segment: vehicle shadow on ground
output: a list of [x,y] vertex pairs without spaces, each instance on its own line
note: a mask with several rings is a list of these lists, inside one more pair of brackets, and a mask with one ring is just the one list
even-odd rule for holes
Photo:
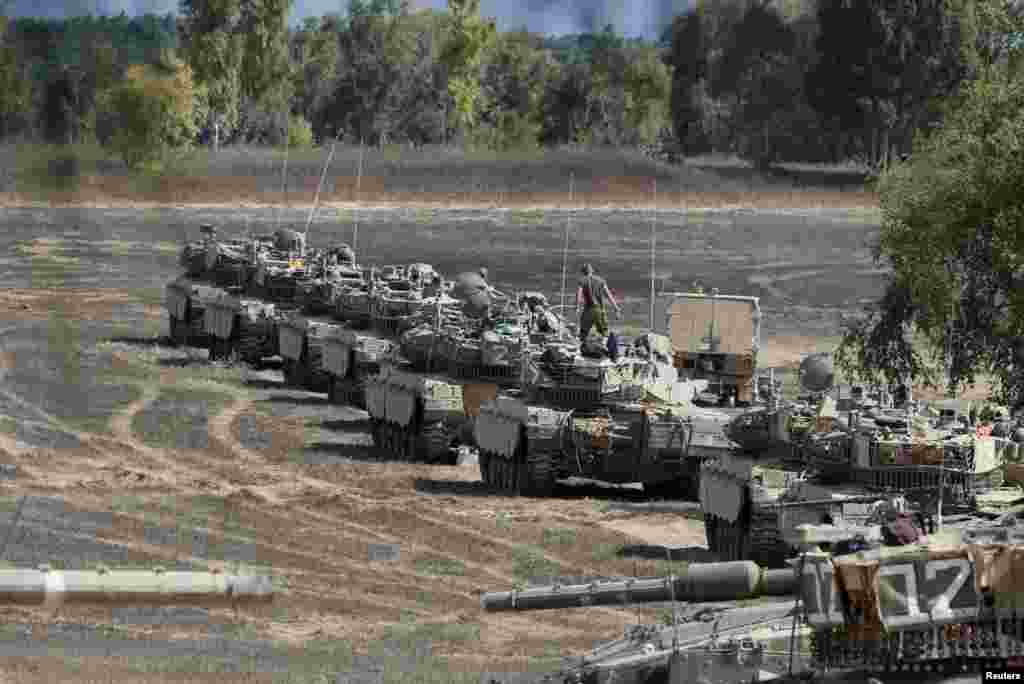
[[318,465],[329,464],[340,461],[379,462],[397,461],[398,459],[385,459],[375,454],[371,445],[340,444],[331,442],[313,442],[302,448],[301,452],[294,459],[308,465]]
[[707,548],[697,546],[677,547],[669,547],[657,545],[639,544],[623,546],[617,553],[618,557],[626,559],[659,560],[670,560],[674,562],[679,561],[695,563],[704,563],[715,562],[720,559]]
[[371,421],[367,418],[355,418],[353,419],[323,420],[320,425],[321,429],[329,430],[334,432],[364,434],[369,434],[371,427]]
[[[434,495],[487,497],[492,496],[510,496],[510,493],[489,486],[482,481],[440,480],[421,478],[414,481],[414,488],[418,493]],[[557,482],[550,498],[573,499],[593,498],[607,500],[634,501],[646,501],[643,491],[589,484],[573,484]]]
[[108,342],[134,346],[143,346],[150,347],[155,346],[168,347],[172,348],[176,346],[168,337],[164,335],[153,337],[117,336],[103,339]]
[[[295,396],[288,394],[272,394],[263,401],[273,404],[287,404],[299,406],[327,406],[331,405],[326,396]],[[276,386],[279,390],[282,387]]]

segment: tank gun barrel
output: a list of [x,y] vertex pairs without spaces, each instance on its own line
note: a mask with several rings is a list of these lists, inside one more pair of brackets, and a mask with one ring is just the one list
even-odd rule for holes
[[676,600],[695,602],[729,601],[762,596],[784,596],[796,594],[797,578],[793,569],[768,570],[751,561],[735,561],[719,563],[690,564],[678,576],[661,578],[631,578],[574,585],[552,585],[512,591],[484,593],[481,598],[481,606],[488,611],[531,610],[557,609],[574,607],[649,603]]
[[267,576],[222,574],[213,572],[181,572],[157,570],[56,570],[43,567],[39,569],[0,569],[0,604],[45,605],[76,604],[189,605],[209,606],[213,604],[235,605],[243,603],[272,602],[274,593],[271,578]]

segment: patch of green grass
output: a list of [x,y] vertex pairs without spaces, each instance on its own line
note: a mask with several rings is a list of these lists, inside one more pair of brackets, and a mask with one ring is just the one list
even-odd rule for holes
[[[95,376],[96,381],[101,384],[124,384],[136,382],[150,382],[159,380],[160,374],[159,368],[156,363],[156,353],[147,353],[152,359],[141,358],[135,355],[126,358],[120,357],[116,360],[109,359],[97,368]],[[97,346],[101,352],[110,348],[110,342],[101,342]]]
[[544,211],[539,209],[515,209],[510,212],[510,222],[516,225],[539,225],[543,223],[544,219]]
[[556,576],[562,574],[559,564],[545,557],[542,549],[526,546],[520,546],[513,549],[512,553],[513,561],[513,573],[516,578],[522,581],[528,581],[533,578]]
[[605,513],[611,510],[611,502],[607,500],[600,500],[593,502],[593,504],[596,511],[601,513]]
[[592,552],[592,556],[595,561],[602,562],[610,561],[617,558],[622,549],[622,545],[602,543],[597,545]]
[[128,630],[118,625],[100,625],[96,631],[98,637],[104,639],[123,639],[129,636]]
[[461,561],[453,559],[423,559],[415,562],[414,566],[418,572],[429,575],[444,576],[461,576],[465,574],[465,566]]
[[14,513],[16,510],[21,500],[22,496],[4,496],[0,498],[0,513]]
[[[204,413],[209,419],[220,412],[226,404],[233,400],[232,396],[222,389],[211,388],[208,383],[187,381],[178,385],[161,389],[158,399],[173,402],[203,402],[205,406]],[[191,415],[169,412],[161,416],[155,430],[145,429],[144,414],[140,413],[133,418],[132,431],[140,435],[146,444],[155,447],[173,447],[178,435],[191,429],[195,418]]]
[[542,542],[542,546],[567,545],[571,545],[575,543],[576,539],[576,530],[565,528],[550,528],[543,530]]
[[161,418],[155,431],[146,429],[142,421],[142,414],[134,417],[132,421],[132,432],[142,437],[142,441],[147,445],[153,447],[173,447],[179,434],[189,431],[192,427],[193,421],[191,416],[184,415],[168,415]]
[[0,433],[13,434],[17,431],[18,422],[14,419],[8,416],[0,416]]
[[111,511],[115,513],[132,514],[145,511],[145,504],[140,497],[130,494],[126,495],[114,494],[111,504]]
[[259,639],[259,633],[253,625],[246,623],[241,624],[230,624],[225,626],[223,634],[225,638],[233,640],[248,641],[253,641]]
[[507,530],[511,528],[512,523],[512,519],[510,515],[506,512],[498,512],[495,517],[496,525],[498,529]]
[[162,388],[160,392],[159,399],[167,401],[180,402],[206,402],[208,410],[208,415],[213,415],[215,411],[219,411],[227,403],[234,399],[219,383],[202,380],[190,381],[186,379],[184,383],[180,382],[173,386]]
[[[325,675],[334,672],[343,672],[352,668],[354,657],[354,653],[351,644],[346,641],[317,639],[303,643],[301,655],[289,655],[288,677],[295,677],[295,679],[275,678],[275,682],[297,682],[317,681],[313,679],[301,679],[301,677],[313,677],[321,674]],[[289,652],[289,648],[282,644],[275,649],[282,655]]]
[[119,665],[134,672],[145,673],[170,673],[213,674],[239,672],[248,673],[262,673],[264,666],[253,656],[232,657],[207,655],[196,655],[192,656],[169,656],[159,657],[137,656],[122,657],[117,659]]
[[385,630],[385,639],[397,641],[401,648],[406,646],[410,652],[414,652],[416,643],[441,641],[448,642],[458,642],[477,641],[480,637],[480,626],[475,623],[425,623],[402,622],[390,625]]

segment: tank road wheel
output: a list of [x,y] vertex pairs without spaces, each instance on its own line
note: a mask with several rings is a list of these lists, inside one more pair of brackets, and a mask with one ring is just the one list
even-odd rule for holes
[[386,450],[385,459],[389,461],[394,461],[399,460],[399,455],[396,450],[398,427],[388,421],[385,425],[386,435]]
[[478,463],[481,479],[484,484],[489,487],[491,486],[490,473],[490,467],[491,455],[489,451],[481,449],[478,454]]
[[523,465],[520,469],[520,489],[524,494],[537,497],[549,496],[554,490],[556,478],[555,455],[547,451],[539,451],[526,454]]
[[184,336],[181,329],[181,324],[177,316],[173,315],[169,315],[169,337],[173,346],[181,346],[184,341]]
[[211,339],[209,347],[210,352],[208,357],[212,361],[219,361],[225,358],[225,348],[224,341],[215,336],[211,335]]
[[415,442],[416,431],[414,425],[410,425],[399,428],[398,437],[398,447],[402,462],[413,463],[418,462],[418,455]]
[[512,482],[511,473],[512,469],[511,466],[512,462],[502,458],[501,483],[501,487],[504,493],[509,494],[515,494],[513,487],[511,486]]
[[500,454],[494,454],[489,462],[489,486],[495,489],[500,489],[500,473],[502,458]]
[[372,418],[371,421],[371,435],[373,447],[373,452],[375,457],[380,458],[385,447],[384,442],[384,427],[383,423],[380,419]]
[[714,554],[718,554],[718,549],[716,531],[718,521],[716,516],[709,513],[705,513],[704,521],[706,541],[709,551]]
[[457,465],[457,456],[453,456],[448,433],[443,422],[438,422],[422,428],[418,441],[422,454],[421,461],[432,464]]
[[240,361],[253,366],[258,366],[263,357],[263,340],[260,335],[253,332],[242,332],[236,342],[237,354]]

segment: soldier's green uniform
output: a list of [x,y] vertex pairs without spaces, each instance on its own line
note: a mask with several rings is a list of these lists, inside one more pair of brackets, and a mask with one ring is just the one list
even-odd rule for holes
[[619,311],[618,305],[614,300],[605,280],[599,276],[595,275],[591,266],[587,263],[582,270],[583,276],[579,282],[577,293],[577,307],[581,307],[579,334],[581,342],[586,340],[592,328],[597,330],[598,334],[603,338],[607,337],[609,332],[607,308],[609,302]]

